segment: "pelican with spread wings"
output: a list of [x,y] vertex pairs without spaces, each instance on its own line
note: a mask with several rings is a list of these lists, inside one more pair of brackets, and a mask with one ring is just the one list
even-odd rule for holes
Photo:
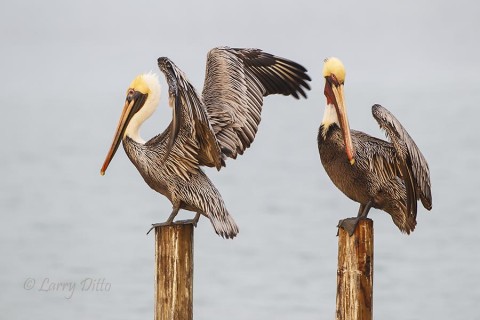
[[341,220],[339,225],[352,235],[360,219],[366,218],[371,207],[383,210],[390,214],[396,226],[403,232],[408,234],[413,231],[416,225],[417,203],[419,199],[427,210],[432,210],[432,200],[429,168],[427,162],[412,138],[398,120],[385,108],[379,105],[373,105],[372,110],[373,116],[389,138],[390,142],[379,139],[359,131],[351,130],[347,119],[344,95],[345,68],[338,58],[330,58],[325,60],[323,74],[325,81],[324,93],[327,103],[323,118],[318,135],[318,145],[321,161],[328,175],[332,181],[346,196],[360,204],[357,217]]
[[243,49],[224,47],[211,49],[208,54],[204,87],[201,96],[195,89],[184,74],[170,59],[164,57],[158,58],[158,66],[165,76],[168,86],[169,104],[173,111],[173,119],[164,132],[145,142],[139,135],[139,129],[143,122],[152,115],[159,103],[160,95],[160,86],[157,76],[151,73],[137,76],[127,90],[125,103],[112,144],[101,170],[103,176],[122,140],[125,152],[150,187],[168,198],[174,207],[165,224],[171,224],[180,209],[185,209],[196,213],[194,223],[203,215],[210,220],[217,234],[225,238],[233,238],[238,234],[238,228],[234,220],[228,212],[220,194],[200,166],[216,167],[219,171],[225,164],[225,160],[229,157],[234,159],[248,148],[254,140],[260,122],[263,103],[263,97],[273,94],[291,95],[297,99],[301,96],[306,98],[305,91],[310,89],[309,84],[310,79],[304,67],[297,63],[256,49]]

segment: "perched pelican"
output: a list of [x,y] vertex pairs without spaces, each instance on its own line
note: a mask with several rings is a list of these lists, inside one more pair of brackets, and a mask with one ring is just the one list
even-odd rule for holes
[[413,231],[416,225],[417,205],[417,200],[421,200],[422,204],[427,210],[431,210],[432,204],[431,187],[429,169],[427,162],[411,137],[397,119],[385,108],[379,105],[373,105],[372,110],[373,116],[389,138],[390,143],[373,137],[359,131],[350,130],[346,112],[344,93],[345,70],[341,61],[335,58],[325,59],[323,74],[325,81],[324,93],[327,103],[323,118],[318,135],[318,145],[321,161],[327,173],[332,181],[346,196],[360,204],[357,217],[340,220],[339,225],[352,235],[360,219],[366,218],[371,207],[383,210],[390,214],[396,226],[403,232],[408,234]]
[[234,238],[238,232],[238,228],[234,220],[229,214],[217,189],[199,166],[216,167],[218,171],[225,163],[226,157],[235,158],[252,144],[261,119],[263,97],[272,94],[291,95],[298,99],[300,95],[306,97],[305,91],[310,89],[308,83],[310,79],[304,67],[292,61],[255,49],[242,49],[223,47],[213,48],[208,54],[205,80],[202,95],[198,94],[183,72],[168,58],[162,57],[158,59],[158,66],[165,76],[168,84],[169,105],[173,110],[173,119],[165,131],[146,142],[139,135],[139,127],[155,110],[159,102],[160,94],[160,86],[157,76],[153,74],[141,74],[134,79],[126,93],[126,100],[112,144],[100,172],[104,174],[121,141],[127,155],[150,187],[168,198],[173,205],[173,209],[165,224],[171,224],[180,209],[184,209],[196,212],[194,223],[196,224],[201,214],[209,218],[217,234],[225,238]]

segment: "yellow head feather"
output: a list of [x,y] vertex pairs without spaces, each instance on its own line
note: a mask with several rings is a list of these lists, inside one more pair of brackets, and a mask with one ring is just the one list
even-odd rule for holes
[[138,75],[131,83],[129,89],[133,89],[144,94],[149,94],[150,92],[150,88],[147,82],[144,78],[145,74],[140,74],[142,75]]
[[333,74],[336,78],[340,84],[343,84],[345,80],[345,76],[346,74],[345,69],[343,64],[339,59],[334,57],[331,57],[324,60],[323,76],[325,77],[329,76]]

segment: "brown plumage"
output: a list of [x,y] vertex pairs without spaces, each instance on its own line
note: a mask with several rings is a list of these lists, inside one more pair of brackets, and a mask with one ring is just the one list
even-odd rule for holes
[[[432,201],[429,168],[424,157],[409,134],[395,117],[385,108],[376,104],[372,108],[372,114],[391,142],[384,141],[361,132],[349,129],[343,97],[343,87],[345,72],[341,63],[338,59],[325,61],[324,75],[326,79],[325,94],[327,98],[327,105],[324,118],[320,127],[318,137],[318,145],[321,161],[332,182],[347,196],[360,204],[357,218],[344,219],[338,224],[352,234],[359,219],[366,217],[371,207],[383,210],[390,214],[396,226],[403,232],[408,234],[416,228],[417,203],[419,199],[427,210],[432,209]],[[345,122],[339,121],[344,116]],[[348,134],[351,138],[351,145],[349,141]],[[346,150],[351,149],[350,155]]]
[[[225,163],[226,157],[235,158],[246,150],[254,140],[261,118],[263,97],[272,94],[279,94],[306,97],[305,90],[309,89],[308,81],[310,81],[305,68],[295,62],[263,52],[258,49],[237,49],[225,47],[211,49],[208,54],[205,81],[202,95],[198,94],[183,72],[170,59],[162,57],[158,59],[158,64],[168,83],[169,103],[173,110],[172,121],[164,132],[145,143],[138,136],[138,126],[153,112],[152,105],[158,103],[156,89],[159,85],[144,75],[145,81],[134,81],[130,87],[125,108],[123,113],[117,131],[122,133],[115,139],[102,169],[103,173],[118,146],[121,135],[125,151],[144,179],[151,188],[164,195],[172,202],[173,210],[166,223],[171,223],[180,209],[184,209],[196,212],[195,223],[201,214],[209,218],[218,234],[226,238],[233,238],[238,232],[238,228],[233,219],[229,214],[219,192],[201,169],[201,166],[215,167],[219,170]],[[135,96],[144,100],[143,105],[136,107]],[[129,112],[136,112],[129,116]],[[131,128],[128,122],[133,123]]]

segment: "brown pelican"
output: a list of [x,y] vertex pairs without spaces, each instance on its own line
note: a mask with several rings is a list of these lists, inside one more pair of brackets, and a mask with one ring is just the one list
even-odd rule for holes
[[323,118],[318,135],[318,145],[321,161],[327,173],[332,181],[346,196],[360,204],[357,217],[340,220],[339,225],[352,235],[359,220],[366,217],[371,207],[383,210],[390,214],[396,226],[403,232],[409,233],[413,231],[416,225],[417,205],[417,200],[421,200],[424,207],[429,211],[432,207],[432,201],[429,168],[427,162],[411,137],[397,119],[385,108],[379,105],[374,105],[371,112],[379,125],[385,132],[391,143],[368,135],[360,131],[350,130],[346,112],[344,93],[345,70],[341,61],[335,58],[325,59],[323,74],[325,81],[324,93],[327,103]]
[[171,224],[180,209],[184,209],[196,212],[194,223],[196,224],[201,214],[209,218],[217,234],[227,238],[233,238],[238,232],[238,227],[226,208],[219,192],[199,166],[215,167],[218,171],[224,165],[227,157],[235,158],[249,147],[254,140],[261,117],[263,97],[272,94],[290,95],[298,99],[299,95],[306,97],[304,89],[310,89],[307,83],[310,79],[304,67],[292,61],[255,49],[243,49],[220,47],[212,49],[208,54],[205,80],[202,95],[198,94],[183,72],[168,58],[162,57],[158,59],[158,66],[165,76],[169,87],[169,104],[173,111],[173,119],[165,131],[146,142],[139,135],[139,127],[153,113],[159,102],[160,94],[160,87],[157,76],[150,74],[142,74],[135,78],[128,89],[125,103],[112,144],[101,170],[101,175],[105,172],[121,141],[127,155],[150,187],[168,198],[173,205],[173,209],[165,224]]

